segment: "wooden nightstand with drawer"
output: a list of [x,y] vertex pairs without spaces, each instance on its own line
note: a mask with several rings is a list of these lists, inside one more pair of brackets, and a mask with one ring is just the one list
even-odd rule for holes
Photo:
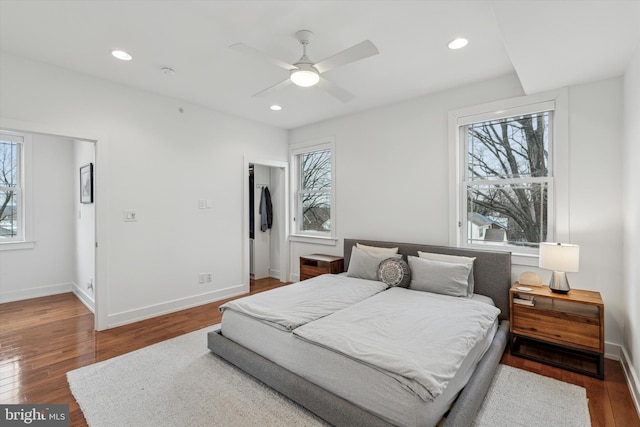
[[300,281],[304,280],[323,274],[335,274],[343,272],[344,268],[344,258],[340,256],[327,255],[321,254],[311,254],[311,255],[300,256]]
[[603,379],[604,375],[604,305],[599,292],[573,289],[567,294],[552,293],[548,286],[532,287],[531,291],[517,290],[517,282],[510,290],[510,349],[512,354],[558,367]]

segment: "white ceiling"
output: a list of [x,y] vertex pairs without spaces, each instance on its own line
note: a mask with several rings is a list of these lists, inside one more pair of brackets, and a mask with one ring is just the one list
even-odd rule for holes
[[[640,41],[640,0],[614,1],[483,1],[418,1],[296,0],[275,1],[93,0],[0,0],[0,48],[4,51],[287,129],[515,72],[527,94],[622,75]],[[292,64],[301,56],[301,47],[294,35],[300,29],[312,30],[315,35],[307,54],[316,62],[368,38],[377,46],[381,54],[327,72],[324,76],[357,96],[345,105],[317,87],[305,88],[290,86],[267,98],[250,97],[287,77],[288,71],[228,49],[231,44],[243,42]],[[469,46],[459,51],[448,50],[447,43],[458,36],[469,38]],[[113,59],[109,51],[122,48],[135,57],[127,63]],[[177,70],[174,76],[165,76],[161,71],[162,66]],[[275,113],[267,108],[277,102],[284,110]]]

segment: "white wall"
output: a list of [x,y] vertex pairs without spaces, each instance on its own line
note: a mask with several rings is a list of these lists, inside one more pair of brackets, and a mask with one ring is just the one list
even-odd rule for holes
[[94,310],[95,298],[95,289],[93,285],[95,280],[95,243],[96,225],[95,218],[96,212],[95,203],[88,204],[80,202],[79,192],[80,182],[79,168],[91,163],[95,166],[95,143],[84,141],[73,141],[75,170],[74,187],[77,193],[74,198],[75,225],[76,229],[75,242],[75,251],[76,261],[74,293],[92,310]]
[[[621,345],[624,319],[622,276],[622,153],[623,141],[622,78],[618,78],[569,87],[570,137],[570,185],[569,189],[570,229],[571,243],[580,244],[580,272],[568,274],[573,287],[600,291],[605,305],[605,342]],[[549,272],[545,272],[545,277],[550,277]]]
[[342,238],[361,238],[447,245],[449,237],[448,150],[448,111],[489,102],[524,95],[516,75],[510,75],[482,83],[460,87],[388,106],[296,129],[290,132],[290,144],[331,136],[335,137],[336,147],[334,166],[336,177],[336,230],[339,241],[337,246],[319,246],[306,243],[293,243],[290,254],[292,275],[298,277],[300,255],[316,252],[338,255],[342,254]]
[[[296,129],[290,132],[290,144],[331,135],[336,139],[335,169],[337,178],[336,201],[337,247],[293,243],[291,253],[292,274],[298,275],[298,256],[313,252],[342,254],[342,239],[348,237],[448,245],[449,241],[449,205],[448,182],[448,140],[447,115],[448,111],[524,95],[516,76],[511,75],[493,80],[456,88],[389,106]],[[622,246],[621,177],[622,153],[622,82],[619,78],[569,88],[570,164],[561,167],[569,167],[570,217],[569,233],[573,242],[581,245],[581,271],[570,276],[573,287],[601,291],[605,304],[605,340],[618,346],[622,344]],[[537,268],[513,266],[513,281],[523,271]],[[610,347],[615,356],[617,346]],[[596,199],[593,190],[600,192]],[[538,271],[545,278],[547,272]]]
[[[31,138],[32,142],[32,171],[27,171],[33,187],[33,223],[26,225],[33,228],[34,247],[29,249],[7,250],[0,251],[0,302],[4,302],[36,297],[71,291],[75,277],[75,250],[74,198],[78,195],[74,183],[75,169],[72,141],[47,135],[34,134]],[[5,93],[2,89],[2,97],[4,103]],[[6,80],[4,73],[1,82]]]
[[[100,135],[96,148],[98,231],[107,230],[98,236],[97,307],[106,312],[106,325],[112,326],[226,297],[245,291],[243,283],[243,247],[249,244],[243,233],[244,168],[244,157],[287,161],[287,132],[164,97],[2,53],[0,60],[0,112],[5,122],[25,122],[73,130],[73,136]],[[198,283],[198,272],[213,272],[213,282],[204,285]],[[124,210],[137,210],[138,222],[124,222]],[[198,199],[213,200],[212,209],[198,209]],[[102,294],[106,301],[99,301]]]
[[636,51],[633,59],[626,72],[624,79],[624,131],[625,137],[623,151],[624,247],[623,302],[624,300],[623,337],[627,368],[634,380],[632,388],[636,401],[636,408],[640,413],[640,277],[640,190],[637,185],[640,181],[640,169],[638,165],[640,158],[640,46]]
[[274,278],[281,278],[281,270],[284,268],[282,264],[283,253],[281,255],[282,238],[286,233],[286,229],[287,225],[285,220],[286,216],[285,209],[285,200],[289,195],[286,194],[285,181],[285,173],[283,168],[275,167],[271,167],[271,177],[270,190],[274,213],[270,239],[271,246],[270,249],[270,276]]

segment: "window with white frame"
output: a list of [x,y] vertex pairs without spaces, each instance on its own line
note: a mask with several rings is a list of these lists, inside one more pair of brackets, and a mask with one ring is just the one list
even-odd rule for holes
[[15,242],[24,240],[24,191],[22,167],[23,167],[23,146],[24,138],[19,135],[0,133],[0,243]]
[[292,217],[293,223],[293,234],[314,237],[334,237],[334,180],[333,159],[334,145],[332,141],[319,144],[303,144],[295,146],[291,149],[295,187],[294,213]]
[[459,169],[459,242],[461,246],[489,246],[493,249],[504,249],[521,253],[537,253],[540,242],[551,241],[555,238],[553,199],[554,195],[553,152],[554,102],[544,102],[496,112],[465,116],[458,119]]

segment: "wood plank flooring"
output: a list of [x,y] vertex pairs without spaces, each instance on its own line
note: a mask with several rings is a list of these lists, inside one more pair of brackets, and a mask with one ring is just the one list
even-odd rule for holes
[[[10,303],[0,304],[0,403],[58,403],[70,405],[71,426],[86,426],[86,422],[69,389],[65,376],[68,371],[116,356],[220,322],[221,316],[217,309],[224,301],[213,303],[100,332],[95,332],[93,314],[71,293]],[[585,387],[588,395],[592,426],[640,427],[640,420],[634,407],[619,362],[606,360],[604,381],[581,375],[513,356],[507,353],[502,357],[502,363]],[[264,279],[252,283],[251,294],[284,285],[274,279]]]

